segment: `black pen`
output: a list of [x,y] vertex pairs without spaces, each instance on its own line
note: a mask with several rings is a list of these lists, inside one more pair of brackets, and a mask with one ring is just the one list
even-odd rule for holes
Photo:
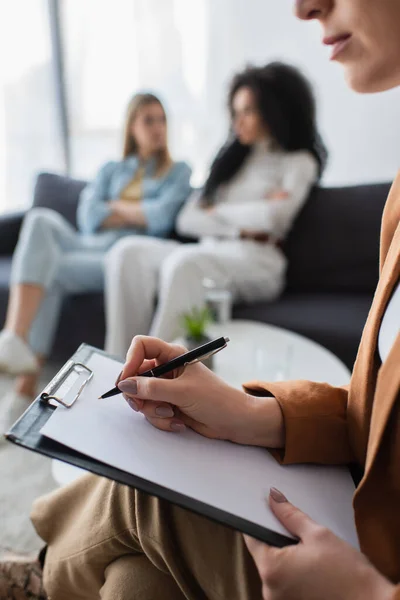
[[[195,363],[205,359],[225,348],[229,341],[229,337],[221,337],[200,346],[177,357],[166,363],[138,375],[141,377],[160,377],[175,370]],[[123,392],[117,387],[115,387],[98,398],[103,399],[111,397]]]

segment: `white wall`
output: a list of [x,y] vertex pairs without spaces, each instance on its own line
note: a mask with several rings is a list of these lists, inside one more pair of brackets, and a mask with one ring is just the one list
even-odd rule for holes
[[227,129],[226,92],[232,73],[243,68],[246,63],[262,64],[275,59],[290,61],[301,68],[314,84],[318,95],[321,130],[330,151],[330,159],[324,180],[327,185],[391,180],[400,164],[400,143],[397,139],[397,122],[400,109],[400,90],[373,96],[361,96],[350,91],[345,84],[341,67],[328,61],[329,49],[322,47],[320,27],[315,23],[301,23],[292,14],[293,0],[85,0],[84,4],[70,0],[63,5],[70,24],[66,29],[68,79],[70,92],[75,175],[85,177],[92,176],[102,161],[119,152],[119,130],[122,120],[122,113],[129,95],[139,88],[154,88],[166,100],[171,118],[171,139],[174,156],[188,159],[194,166],[194,184],[201,184],[206,174],[212,155],[225,138]]

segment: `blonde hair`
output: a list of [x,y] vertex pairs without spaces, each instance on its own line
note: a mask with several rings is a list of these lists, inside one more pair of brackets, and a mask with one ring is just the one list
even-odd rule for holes
[[[150,93],[138,93],[133,96],[128,105],[127,109],[124,132],[123,153],[123,157],[124,159],[131,155],[137,154],[139,149],[136,141],[131,132],[131,127],[132,123],[138,115],[139,111],[145,106],[156,103],[161,107],[165,114],[165,110],[160,100],[154,95]],[[166,172],[171,166],[173,161],[172,160],[167,145],[164,148],[157,152],[156,157],[157,161],[156,176],[160,176]]]

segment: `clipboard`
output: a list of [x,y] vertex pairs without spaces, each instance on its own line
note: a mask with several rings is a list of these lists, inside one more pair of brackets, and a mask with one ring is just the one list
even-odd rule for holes
[[[71,449],[42,435],[40,431],[51,416],[57,404],[61,404],[67,408],[79,401],[79,397],[85,386],[93,375],[86,363],[94,353],[98,353],[106,357],[119,360],[101,350],[86,344],[82,344],[66,364],[61,369],[26,411],[5,435],[9,441],[19,446],[49,457],[74,465],[99,476],[107,478],[136,489],[150,495],[155,496],[235,530],[242,532],[276,547],[282,547],[297,544],[297,540],[266,528],[247,520],[152,482],[113,467]],[[85,372],[86,376],[73,400],[67,404],[57,392],[69,377]]]

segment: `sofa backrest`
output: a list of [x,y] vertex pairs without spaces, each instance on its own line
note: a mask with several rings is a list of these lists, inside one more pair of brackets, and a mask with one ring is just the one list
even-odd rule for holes
[[342,291],[359,293],[374,292],[378,278],[380,228],[383,209],[390,187],[390,183],[331,188],[315,188],[296,221],[285,243],[285,250],[289,263],[287,275],[287,290],[299,292],[338,292]]
[[34,191],[33,206],[53,209],[60,213],[75,227],[77,227],[76,216],[79,197],[81,192],[88,182],[68,177],[52,173],[40,173],[37,178]]

